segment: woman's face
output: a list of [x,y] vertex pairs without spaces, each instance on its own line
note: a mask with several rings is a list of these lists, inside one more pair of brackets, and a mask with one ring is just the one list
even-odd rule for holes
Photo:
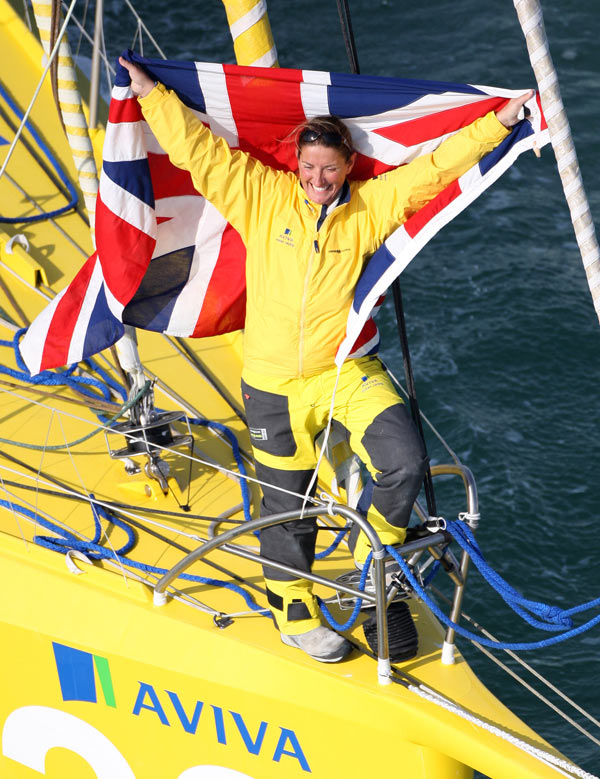
[[325,146],[316,143],[304,144],[297,153],[300,182],[309,199],[313,202],[320,205],[329,205],[335,200],[348,174],[353,167],[356,155],[354,152],[348,161],[342,152],[337,148]]

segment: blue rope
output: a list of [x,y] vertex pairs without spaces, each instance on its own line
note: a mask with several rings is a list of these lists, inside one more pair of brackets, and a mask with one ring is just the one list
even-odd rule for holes
[[[75,549],[94,559],[113,559],[125,566],[137,569],[144,572],[162,575],[168,570],[130,559],[124,556],[129,552],[135,543],[135,535],[133,529],[106,510],[101,506],[95,504],[92,496],[90,496],[95,526],[95,535],[92,541],[79,539],[67,530],[44,518],[27,508],[5,500],[0,500],[0,505],[32,519],[38,524],[57,534],[57,537],[34,535],[34,542],[46,548],[62,553]],[[233,583],[207,577],[183,573],[179,577],[193,582],[226,588],[243,597],[249,608],[264,616],[270,616],[270,612],[259,606],[243,588]],[[113,551],[98,544],[102,531],[99,515],[111,523],[125,530],[127,537],[126,543],[119,549]]]
[[[415,592],[442,623],[451,628],[458,634],[484,646],[494,649],[509,649],[515,651],[522,651],[543,648],[559,643],[567,639],[578,635],[590,629],[600,623],[600,614],[576,628],[568,630],[559,635],[535,642],[503,642],[490,640],[465,629],[447,617],[425,591],[419,583],[403,558],[392,546],[387,546],[386,550],[398,563]],[[557,613],[563,610],[547,607],[552,619],[564,623],[564,615],[569,612]],[[600,605],[600,598],[583,605],[586,609]],[[453,523],[448,522],[448,530],[453,533]],[[577,607],[577,610],[583,610],[583,607]]]
[[347,531],[345,529],[341,529],[336,535],[335,539],[328,548],[320,552],[315,554],[315,559],[319,560],[327,557],[335,551],[345,536]]
[[[29,217],[19,217],[13,218],[0,216],[0,223],[16,224],[17,223],[33,223],[55,217],[68,211],[76,208],[78,198],[76,190],[64,173],[56,159],[50,150],[43,141],[29,121],[26,121],[25,126],[46,157],[65,186],[71,199],[68,204],[52,211]],[[24,115],[5,89],[0,84],[0,95],[6,102],[21,122]]]
[[469,555],[477,568],[486,580],[498,593],[507,604],[529,624],[542,630],[555,631],[573,627],[573,623],[570,617],[561,608],[526,599],[509,584],[486,562],[470,528],[464,523],[456,520],[447,522],[447,528],[453,537],[458,543]]
[[[21,328],[16,332],[12,341],[0,340],[0,346],[13,348],[15,358],[19,371],[0,364],[0,372],[13,378],[36,385],[55,386],[66,386],[77,390],[91,399],[99,399],[98,394],[88,389],[92,387],[99,391],[103,400],[110,401],[111,397],[109,390],[105,384],[110,383],[126,399],[128,393],[123,393],[123,389],[106,374],[102,376],[106,383],[88,376],[72,376],[79,364],[76,363],[62,370],[50,371],[46,370],[32,377],[26,366],[19,351],[19,343],[27,328]],[[102,375],[102,369],[91,360],[86,360],[87,364]]]
[[[355,605],[351,614],[346,622],[341,624],[337,622],[329,610],[325,602],[317,595],[317,600],[322,612],[330,626],[336,631],[341,632],[352,629],[358,617],[362,604],[362,598],[357,598]],[[364,592],[367,577],[370,568],[372,557],[372,552],[369,553],[363,567],[359,583],[359,591]]]

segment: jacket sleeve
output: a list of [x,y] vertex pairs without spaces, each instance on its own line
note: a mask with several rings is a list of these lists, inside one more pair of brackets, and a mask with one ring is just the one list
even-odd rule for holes
[[510,132],[497,118],[494,112],[490,112],[445,140],[434,152],[422,155],[409,163],[364,183],[360,190],[371,216],[378,242],[382,240],[395,228],[431,200],[448,185],[461,176],[501,142]]
[[224,217],[238,231],[245,243],[257,226],[261,204],[279,186],[285,186],[288,180],[285,176],[242,151],[232,150],[224,139],[216,135],[186,106],[179,99],[175,93],[158,83],[148,96],[139,99],[143,115],[159,144],[168,155],[172,164],[189,172],[195,187]]

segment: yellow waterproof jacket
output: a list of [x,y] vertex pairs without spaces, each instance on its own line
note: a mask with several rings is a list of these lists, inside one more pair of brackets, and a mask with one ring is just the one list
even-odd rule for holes
[[246,246],[247,307],[244,340],[244,366],[254,372],[281,377],[308,377],[332,367],[338,346],[344,337],[347,317],[356,285],[367,260],[394,229],[501,142],[508,132],[492,112],[443,142],[437,150],[391,172],[363,182],[350,182],[347,197],[321,221],[321,206],[309,201],[295,174],[272,169],[244,152],[231,150],[225,141],[207,129],[174,93],[159,84],[140,102],[144,117],[173,164],[190,172],[196,189],[209,200],[239,233]]

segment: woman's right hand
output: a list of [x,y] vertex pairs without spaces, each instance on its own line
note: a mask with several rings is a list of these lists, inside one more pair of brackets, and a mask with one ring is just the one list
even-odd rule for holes
[[128,70],[131,80],[131,88],[134,94],[139,97],[145,97],[148,95],[155,85],[154,80],[149,77],[145,70],[137,65],[126,60],[120,56],[119,59],[119,63]]

